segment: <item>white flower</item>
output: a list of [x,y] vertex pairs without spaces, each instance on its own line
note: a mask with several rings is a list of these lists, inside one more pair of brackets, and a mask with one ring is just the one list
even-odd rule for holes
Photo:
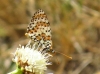
[[[35,43],[31,48],[29,45],[25,46],[25,47],[20,45],[19,48],[18,47],[15,53],[14,52],[14,57],[13,61],[17,63],[15,64],[17,64],[25,70],[25,73],[28,72],[28,74],[31,73],[40,74],[44,74],[44,71],[47,70],[47,65],[51,65],[51,63],[49,61],[50,57],[51,57],[53,56],[45,52],[41,51],[42,49],[41,50],[38,46],[37,49]],[[40,51],[38,50],[40,49]]]

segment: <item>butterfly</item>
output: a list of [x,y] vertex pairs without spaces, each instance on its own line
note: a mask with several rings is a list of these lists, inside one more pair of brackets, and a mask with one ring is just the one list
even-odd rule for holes
[[[31,21],[28,26],[27,29],[27,33],[25,35],[29,36],[34,43],[36,43],[43,48],[43,50],[47,51],[45,52],[50,52],[55,53],[55,51],[52,49],[52,45],[51,32],[50,24],[48,20],[47,16],[43,10],[42,9],[38,9],[40,10],[36,11],[32,17]],[[70,58],[70,57],[64,54],[57,51],[56,52],[59,53],[65,56]]]
[[48,52],[54,52],[54,50],[52,50],[52,44],[51,35],[51,31],[50,24],[47,18],[47,16],[43,10],[42,9],[38,9],[40,10],[36,11],[32,17],[31,22],[29,24],[27,28],[27,32],[26,35],[28,35],[31,39],[33,41],[36,43],[38,43],[38,45],[40,45],[43,49],[44,50]]

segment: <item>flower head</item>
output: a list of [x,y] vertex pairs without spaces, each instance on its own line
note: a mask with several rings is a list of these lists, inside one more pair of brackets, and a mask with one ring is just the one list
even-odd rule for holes
[[31,48],[29,45],[25,46],[21,46],[20,44],[19,49],[18,47],[15,53],[14,52],[14,57],[13,61],[17,63],[15,64],[17,64],[24,69],[24,74],[28,74],[26,73],[31,74],[29,73],[35,74],[33,73],[38,74],[44,74],[44,71],[47,70],[47,67],[45,66],[50,65],[52,64],[49,62],[49,60],[52,55],[51,55],[47,53],[42,51],[43,50],[38,47],[37,46],[37,49],[35,43]]

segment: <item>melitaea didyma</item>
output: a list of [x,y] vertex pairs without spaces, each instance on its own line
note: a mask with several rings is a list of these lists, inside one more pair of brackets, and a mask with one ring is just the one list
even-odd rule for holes
[[35,12],[33,16],[29,25],[28,26],[26,35],[28,35],[31,39],[33,41],[36,43],[37,43],[42,46],[43,50],[54,52],[52,49],[52,44],[51,35],[51,31],[50,24],[47,18],[47,16],[43,10],[40,9],[36,12]]
[[[54,49],[53,51],[52,48],[52,44],[51,35],[51,31],[50,24],[47,18],[47,16],[43,10],[40,9],[36,12],[35,12],[32,18],[30,23],[27,28],[27,33],[25,34],[31,38],[31,41],[33,41],[38,44],[38,45],[42,47],[42,49],[46,51],[46,52],[50,52],[55,53]],[[69,58],[73,58],[71,57],[70,57],[60,52],[56,51],[56,52],[61,54]]]

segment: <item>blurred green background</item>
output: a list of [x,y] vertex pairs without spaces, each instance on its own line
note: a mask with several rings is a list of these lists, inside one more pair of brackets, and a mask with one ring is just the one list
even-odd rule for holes
[[[10,53],[13,53],[15,51],[19,44],[23,45],[28,44],[26,43],[30,40],[25,35],[26,30],[29,23],[33,14],[39,9],[40,9],[44,10],[47,15],[49,21],[51,25],[52,32],[53,48],[55,50],[62,53],[72,57],[73,58],[72,60],[58,53],[52,58],[52,65],[48,67],[47,73],[62,74],[100,74],[100,0],[55,0],[1,0],[0,3],[0,74],[6,74],[11,71],[15,69],[15,65],[12,61],[13,55]],[[57,60],[58,58],[58,62]],[[58,63],[59,61],[59,65]]]

